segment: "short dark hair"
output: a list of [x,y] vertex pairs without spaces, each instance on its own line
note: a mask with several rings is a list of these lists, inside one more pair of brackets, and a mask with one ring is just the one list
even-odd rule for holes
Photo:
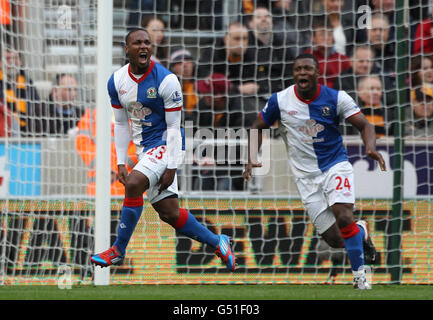
[[375,52],[372,47],[367,44],[361,44],[357,46],[353,49],[352,58],[354,58],[357,51],[360,50],[369,50],[372,54],[374,58],[375,56]]
[[140,23],[141,27],[146,28],[149,24],[150,22],[154,20],[158,20],[164,24],[164,27],[166,24],[161,16],[154,14],[146,14],[142,16],[141,21]]
[[246,25],[239,21],[233,21],[229,23],[227,27],[226,33],[228,33],[230,28],[233,26],[238,26],[242,28],[244,28],[248,30],[248,27]]
[[71,77],[77,79],[74,74],[70,73],[57,73],[54,78],[53,81],[53,85],[58,86],[60,85],[61,80],[65,77]]
[[414,87],[419,86],[422,84],[422,80],[418,77],[418,73],[422,67],[422,66],[424,59],[428,59],[429,60],[433,63],[433,55],[429,54],[425,55],[423,54],[421,55],[417,55],[412,58],[410,62],[411,83],[411,87]]
[[333,29],[331,23],[326,15],[321,15],[313,17],[312,28],[313,33],[317,30],[327,30],[331,31]]
[[317,59],[313,54],[309,53],[300,53],[294,60],[294,64],[297,60],[304,59],[312,59],[314,62],[316,66],[317,70],[319,70],[319,63]]
[[147,33],[148,34],[149,34],[147,30],[144,28],[140,27],[136,27],[136,28],[131,29],[127,34],[125,37],[125,44],[127,44],[130,36],[133,33],[139,31],[143,31]]

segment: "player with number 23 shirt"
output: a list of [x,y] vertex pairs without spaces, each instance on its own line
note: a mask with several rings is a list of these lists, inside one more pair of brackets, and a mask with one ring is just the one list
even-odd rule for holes
[[[188,210],[179,207],[176,169],[182,158],[182,154],[185,147],[183,131],[180,127],[183,98],[180,84],[176,76],[163,66],[151,59],[153,49],[148,31],[139,27],[130,31],[125,38],[125,52],[129,59],[128,63],[113,74],[108,82],[108,88],[115,119],[114,137],[118,162],[119,179],[125,186],[125,195],[117,237],[112,247],[105,251],[91,256],[91,263],[104,267],[123,262],[128,244],[143,210],[143,196],[144,192],[162,221],[167,223],[180,233],[200,242],[208,244],[215,249],[215,254],[222,260],[229,271],[235,271],[235,259],[228,236],[215,234],[200,223],[196,219]],[[131,138],[135,144],[139,161],[129,175],[125,165],[127,150]]]

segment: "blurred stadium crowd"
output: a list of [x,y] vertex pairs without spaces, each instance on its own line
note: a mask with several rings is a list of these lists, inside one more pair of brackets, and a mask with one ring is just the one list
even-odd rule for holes
[[[199,128],[248,128],[272,93],[284,89],[293,83],[291,66],[295,57],[302,52],[310,52],[319,59],[321,84],[347,92],[355,99],[370,122],[374,124],[378,138],[392,136],[399,100],[397,88],[397,27],[396,0],[255,0],[232,1],[216,0],[191,1],[187,0],[156,1],[150,0],[113,1],[125,14],[124,31],[141,26],[149,30],[154,46],[154,60],[162,64],[178,76],[183,88],[184,100],[184,121],[190,123],[195,130]],[[92,135],[88,127],[89,109],[95,109],[79,98],[80,80],[76,73],[58,72],[53,77],[48,97],[42,98],[29,74],[17,41],[10,40],[10,34],[19,35],[22,12],[20,1],[2,0],[0,20],[2,27],[0,85],[0,137],[58,137],[83,134]],[[406,87],[408,102],[403,102],[405,110],[405,135],[427,139],[433,135],[433,8],[428,0],[409,1],[407,30],[408,36]],[[219,188],[243,189],[243,184],[227,187],[227,181],[214,182],[215,172],[209,171],[211,182],[207,185],[204,175],[195,188],[201,190]],[[342,123],[341,130],[344,135],[356,134],[350,125]],[[225,10],[228,5],[238,11],[228,19]],[[92,143],[82,138],[76,147],[79,151],[80,143]],[[274,128],[272,137],[278,137],[278,128]],[[65,4],[77,5],[77,1],[66,1]],[[190,44],[195,35],[197,44]],[[123,57],[121,64],[127,62],[127,57]],[[84,162],[91,162],[83,157]]]

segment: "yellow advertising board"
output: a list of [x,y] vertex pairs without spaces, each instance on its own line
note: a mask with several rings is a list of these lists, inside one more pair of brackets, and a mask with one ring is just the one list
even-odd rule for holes
[[[128,247],[126,258],[122,266],[111,267],[111,284],[192,284],[207,283],[236,284],[259,283],[347,283],[353,281],[349,263],[341,250],[333,255],[343,257],[337,261],[331,258],[329,248],[324,247],[309,220],[300,201],[283,199],[181,199],[181,206],[190,210],[200,222],[214,232],[228,234],[234,241],[233,249],[237,258],[238,267],[234,273],[229,273],[214,254],[213,249],[176,233],[172,227],[160,221],[157,214],[150,205],[145,204],[143,213]],[[53,284],[57,281],[59,266],[71,266],[75,282],[91,283],[92,269],[87,258],[93,253],[93,236],[94,204],[87,201],[29,201],[1,201],[2,216],[0,280],[7,284]],[[401,242],[401,264],[390,266],[391,204],[389,200],[361,200],[356,203],[356,217],[368,220],[369,230],[379,254],[379,263],[373,267],[373,283],[389,283],[391,279],[391,268],[398,268],[403,284],[433,284],[431,249],[433,219],[431,215],[433,202],[425,200],[409,200],[404,202],[400,236]],[[113,200],[112,205],[112,242],[114,241],[122,205],[122,200]]]

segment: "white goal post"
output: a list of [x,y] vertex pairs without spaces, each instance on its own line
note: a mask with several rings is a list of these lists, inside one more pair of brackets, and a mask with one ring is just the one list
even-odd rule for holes
[[[97,154],[96,159],[96,185],[95,208],[95,252],[101,252],[107,250],[110,246],[110,203],[111,199],[110,194],[110,181],[111,177],[110,166],[110,147],[111,139],[106,138],[111,136],[111,127],[107,124],[111,123],[112,114],[110,108],[110,102],[107,93],[107,82],[111,75],[112,57],[112,30],[113,4],[112,0],[98,0],[98,14],[97,19],[98,23],[97,34],[97,65],[96,102],[98,118],[97,123],[96,150]],[[94,281],[95,285],[108,285],[110,277],[109,268],[105,268],[95,267]]]

